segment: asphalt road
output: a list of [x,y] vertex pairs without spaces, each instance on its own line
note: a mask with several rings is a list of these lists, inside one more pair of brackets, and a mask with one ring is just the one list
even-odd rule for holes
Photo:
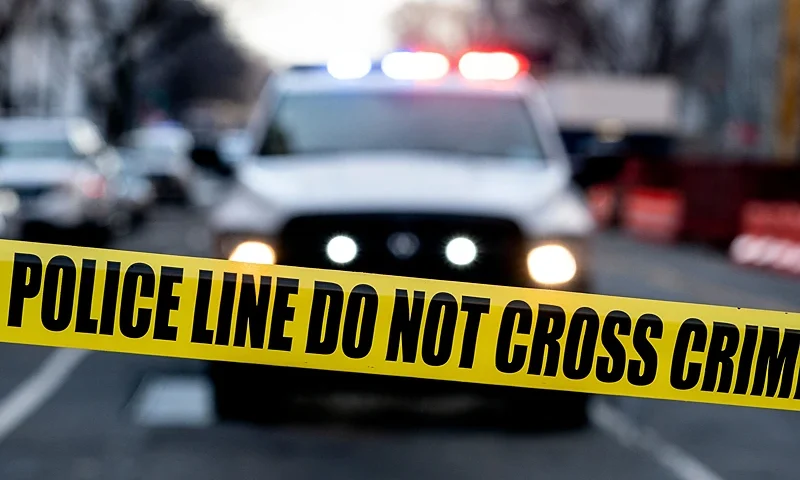
[[[592,427],[579,432],[510,434],[499,430],[469,428],[457,422],[435,430],[420,423],[397,429],[376,425],[354,425],[342,422],[273,427],[219,423],[209,416],[208,390],[200,363],[94,352],[79,358],[54,357],[56,350],[0,344],[0,478],[4,480],[41,479],[73,480],[310,478],[343,479],[471,478],[478,479],[680,479],[684,480],[791,479],[800,477],[795,453],[800,449],[800,416],[785,412],[632,399],[598,398],[592,406]],[[792,310],[800,309],[799,281],[731,266],[722,255],[694,248],[644,245],[617,235],[605,235],[597,241],[597,290],[608,294]],[[206,255],[209,239],[196,215],[170,210],[162,212],[143,229],[113,246],[126,249],[195,255]],[[41,405],[33,405],[29,399],[42,392],[42,379],[65,365],[74,366]]]

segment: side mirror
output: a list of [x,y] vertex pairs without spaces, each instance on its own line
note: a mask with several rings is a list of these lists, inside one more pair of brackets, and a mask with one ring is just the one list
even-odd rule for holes
[[611,182],[620,174],[625,164],[625,158],[621,156],[577,156],[573,158],[573,180],[580,188],[585,189],[594,185]]
[[232,131],[222,135],[218,144],[218,149],[223,161],[229,165],[235,165],[243,161],[249,157],[253,144],[251,137],[246,132],[240,131]]
[[229,177],[233,175],[234,171],[232,167],[223,160],[218,150],[216,145],[197,145],[192,150],[190,154],[191,160],[199,167],[217,174],[224,177]]

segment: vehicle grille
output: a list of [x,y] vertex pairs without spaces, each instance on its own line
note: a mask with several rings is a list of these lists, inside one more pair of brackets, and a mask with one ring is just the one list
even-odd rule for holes
[[[367,214],[363,215],[326,215],[297,217],[286,223],[279,244],[279,260],[281,264],[304,267],[336,269],[361,272],[511,286],[529,286],[525,272],[525,247],[522,234],[513,222],[481,217],[428,215]],[[469,267],[455,267],[446,260],[444,253],[447,242],[457,236],[466,236],[478,244],[478,258]],[[348,235],[356,241],[359,247],[359,254],[353,262],[345,266],[339,266],[328,260],[325,250],[327,242],[336,235]],[[388,239],[396,233],[411,233],[419,239],[417,254],[405,259],[396,257],[388,247]]]

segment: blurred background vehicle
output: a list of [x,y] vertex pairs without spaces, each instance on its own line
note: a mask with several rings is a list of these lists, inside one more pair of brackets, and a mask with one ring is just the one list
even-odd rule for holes
[[21,223],[21,235],[25,238],[53,238],[55,230],[76,234],[80,241],[102,244],[120,223],[126,212],[118,210],[118,199],[109,185],[111,179],[118,175],[122,163],[113,149],[109,149],[94,124],[84,119],[59,119],[18,118],[0,120],[0,186],[8,196],[15,195],[19,204],[17,214]]
[[123,157],[120,172],[114,178],[113,185],[119,198],[120,208],[128,213],[129,224],[124,226],[126,229],[125,233],[129,233],[133,229],[142,225],[156,206],[159,199],[157,190],[148,174],[136,163],[136,159]]
[[158,125],[139,128],[125,134],[121,139],[128,168],[147,178],[154,187],[158,201],[187,205],[191,204],[195,201],[194,196],[195,167],[189,156],[194,144],[194,140],[190,132],[178,126],[170,125]]
[[559,72],[547,76],[544,88],[551,104],[567,149],[572,158],[577,161],[614,157],[622,159],[634,156],[671,156],[679,141],[680,120],[679,115],[680,87],[674,78],[664,77],[643,78],[634,76],[614,76],[599,74],[591,75]]

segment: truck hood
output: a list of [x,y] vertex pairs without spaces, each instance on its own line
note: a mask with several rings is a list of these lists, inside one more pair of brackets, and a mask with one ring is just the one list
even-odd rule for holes
[[72,178],[85,169],[79,162],[73,159],[45,158],[16,159],[0,158],[0,186],[14,188],[49,186],[61,184]]
[[[239,190],[212,215],[212,225],[226,230],[235,229],[233,225],[260,225],[277,230],[287,220],[295,215],[329,213],[445,213],[488,216],[517,220],[524,229],[540,232],[542,228],[531,220],[537,213],[575,194],[571,191],[569,171],[563,167],[524,160],[404,153],[382,153],[312,156],[273,157],[243,164],[238,172]],[[592,226],[587,208],[575,198],[567,220],[575,229],[583,231]]]

